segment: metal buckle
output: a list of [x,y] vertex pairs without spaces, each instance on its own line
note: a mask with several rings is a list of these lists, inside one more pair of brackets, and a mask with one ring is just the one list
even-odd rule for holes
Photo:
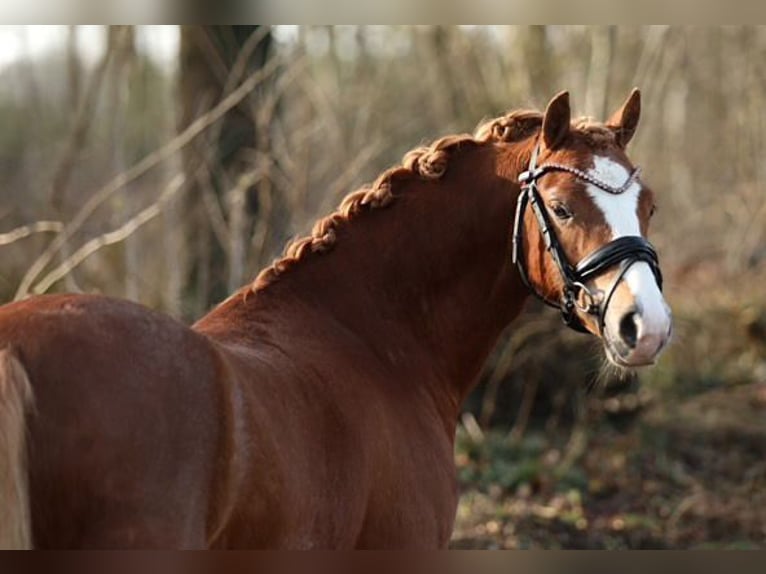
[[585,331],[580,320],[575,311],[576,305],[573,291],[567,287],[565,287],[563,299],[560,310],[562,320],[565,325],[577,331]]
[[568,286],[565,286],[563,292],[562,307],[562,311],[565,309],[570,316],[577,307],[577,299],[575,291]]
[[593,315],[598,315],[600,308],[599,304],[596,300],[596,296],[581,282],[574,282],[573,287],[577,290],[578,294],[581,293],[586,297],[584,297],[586,304],[584,305],[580,305],[579,296],[574,296],[574,304],[577,309],[583,312]]

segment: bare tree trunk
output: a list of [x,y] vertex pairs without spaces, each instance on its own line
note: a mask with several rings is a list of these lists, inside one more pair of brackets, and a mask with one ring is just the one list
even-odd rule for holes
[[588,71],[588,80],[585,101],[585,109],[587,114],[593,117],[601,119],[606,117],[608,113],[609,86],[612,73],[612,64],[616,34],[616,26],[594,26],[591,30],[591,53]]
[[[86,145],[92,122],[92,113],[99,99],[103,86],[105,77],[111,63],[113,54],[112,50],[113,44],[109,43],[107,48],[97,68],[93,71],[85,91],[78,102],[70,135],[61,157],[54,171],[50,192],[50,203],[59,218],[65,219],[67,208],[67,193],[78,157],[82,150]],[[79,290],[74,273],[69,273],[65,278],[65,286],[67,291],[73,292]],[[62,248],[61,253],[65,260],[69,254],[69,247],[66,243]]]
[[[197,145],[190,146],[184,156],[184,167],[190,187],[184,219],[185,242],[192,250],[187,258],[183,294],[183,314],[187,317],[199,316],[204,310],[227,295],[232,284],[242,284],[246,267],[246,242],[258,209],[256,189],[245,190],[245,199],[228,197],[229,192],[236,190],[242,174],[252,169],[258,138],[258,127],[251,111],[259,108],[251,102],[243,104],[225,116],[219,129],[212,137],[201,138]],[[230,77],[236,71],[246,75],[264,65],[269,57],[271,45],[271,34],[259,26],[183,26],[181,33],[181,65],[180,74],[181,110],[180,127],[186,126],[196,117],[206,111],[242,79]],[[249,50],[242,70],[233,70],[244,50]],[[257,44],[249,45],[255,34],[260,35]],[[264,94],[261,88],[252,97],[259,98]],[[212,220],[219,222],[215,234]],[[221,228],[222,215],[225,225]]]
[[[109,72],[107,104],[109,108],[111,159],[113,174],[122,173],[131,162],[128,156],[126,132],[128,102],[131,96],[131,85],[136,62],[135,39],[135,30],[133,26],[109,26],[108,41],[113,54],[113,65]],[[139,237],[131,236],[124,241],[123,252],[124,296],[131,300],[140,301],[140,285],[138,280],[141,275],[139,255]],[[118,204],[114,204],[112,217],[114,224],[118,224],[126,217],[132,216],[137,205],[135,195],[137,187],[127,184]]]
[[72,111],[76,111],[80,100],[81,86],[81,69],[77,42],[78,42],[78,25],[70,25],[68,29],[66,55],[67,53],[67,62],[68,94]]
[[449,26],[437,25],[431,28],[428,35],[429,53],[429,60],[435,64],[434,70],[435,102],[438,107],[440,117],[435,118],[441,125],[449,125],[459,113],[459,104],[458,97],[453,80],[453,72],[451,66],[452,61],[451,52],[454,31]]
[[554,80],[557,76],[555,64],[556,59],[553,49],[549,44],[547,27],[538,25],[524,27],[519,31],[520,36],[519,40],[521,52],[528,76],[528,84],[532,98],[541,106],[548,101],[555,89]]

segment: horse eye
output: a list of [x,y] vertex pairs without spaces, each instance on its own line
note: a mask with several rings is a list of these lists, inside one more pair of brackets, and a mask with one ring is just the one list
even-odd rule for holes
[[650,218],[654,216],[657,210],[657,206],[656,205],[652,205],[649,215]]
[[558,219],[563,220],[567,220],[571,218],[572,214],[564,204],[558,203],[551,207],[554,214]]

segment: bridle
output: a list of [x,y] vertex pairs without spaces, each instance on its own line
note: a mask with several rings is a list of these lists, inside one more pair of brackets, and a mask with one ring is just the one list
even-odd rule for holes
[[[565,172],[610,194],[617,195],[624,193],[638,179],[640,168],[635,169],[621,187],[614,187],[574,167],[552,163],[536,166],[541,144],[537,143],[527,170],[519,175],[521,190],[517,204],[514,224],[512,257],[524,284],[543,302],[560,310],[564,324],[579,332],[588,332],[578,315],[577,310],[597,317],[599,333],[603,333],[606,311],[616,288],[632,265],[640,261],[646,262],[652,271],[660,289],[662,289],[662,276],[656,251],[647,240],[639,236],[625,236],[615,239],[586,256],[576,266],[569,263],[557,237],[538,189],[537,182],[545,175],[552,172]],[[542,295],[529,281],[523,256],[524,218],[527,206],[531,206],[546,246],[562,278],[563,286],[560,302],[551,301]],[[601,275],[615,265],[619,265],[617,276],[601,303],[586,286],[587,282]],[[581,295],[584,303],[580,303]]]

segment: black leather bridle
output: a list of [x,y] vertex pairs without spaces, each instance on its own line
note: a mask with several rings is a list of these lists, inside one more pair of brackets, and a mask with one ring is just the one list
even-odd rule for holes
[[[554,230],[537,187],[537,182],[545,175],[552,172],[566,172],[615,196],[624,193],[638,178],[641,169],[636,168],[621,187],[614,187],[578,169],[564,165],[549,163],[537,166],[540,145],[538,144],[533,153],[527,170],[518,176],[521,187],[516,210],[513,235],[513,260],[525,285],[543,302],[560,310],[564,323],[578,332],[588,332],[577,314],[578,310],[597,317],[599,332],[603,333],[606,310],[614,292],[628,270],[635,263],[641,261],[648,263],[661,290],[663,281],[656,251],[647,240],[639,236],[625,236],[617,238],[591,253],[575,265],[569,263]],[[545,298],[531,283],[526,270],[523,252],[524,226],[524,216],[528,205],[532,208],[546,247],[560,273],[563,283],[560,303]],[[616,265],[620,265],[617,277],[600,303],[585,284]],[[581,294],[585,304],[580,303]]]

